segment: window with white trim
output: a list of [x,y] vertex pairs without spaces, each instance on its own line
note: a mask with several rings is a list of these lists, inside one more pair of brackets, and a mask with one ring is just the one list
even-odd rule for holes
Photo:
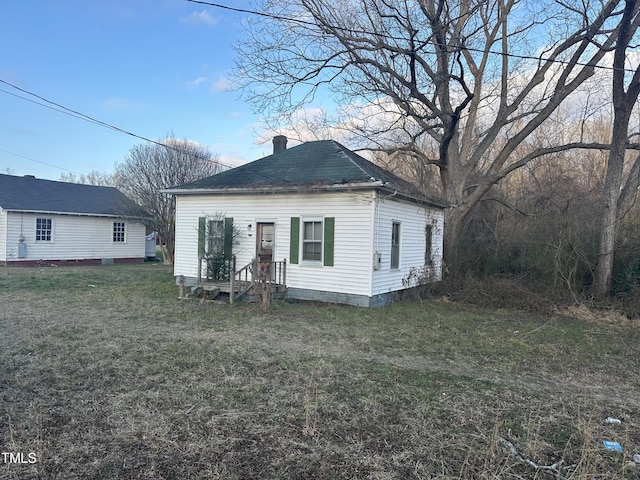
[[302,261],[321,262],[322,260],[322,246],[323,230],[322,221],[303,221],[303,250]]
[[222,256],[224,252],[225,236],[224,220],[220,219],[210,219],[207,223],[207,253],[212,256],[217,257]]
[[113,225],[113,242],[125,242],[125,222],[114,222]]
[[398,269],[400,260],[400,222],[393,222],[392,225],[391,248],[390,255],[391,263],[390,269]]
[[52,241],[52,220],[49,218],[36,218],[36,241],[45,241],[49,242]]
[[428,266],[433,263],[432,253],[433,243],[433,229],[432,225],[426,225],[425,230],[425,265]]

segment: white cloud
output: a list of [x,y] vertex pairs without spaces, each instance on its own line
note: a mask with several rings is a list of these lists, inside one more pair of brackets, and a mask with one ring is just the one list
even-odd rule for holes
[[[275,130],[263,125],[256,126],[257,136],[256,143],[270,146],[274,135],[285,135],[288,139],[287,149],[302,142],[318,140],[334,140],[342,143],[349,144],[349,125],[332,118],[332,113],[321,107],[310,106],[301,109],[293,113],[288,123]],[[359,121],[355,114],[368,116],[373,115],[379,115],[378,108],[372,104],[365,107],[358,107],[361,112],[368,108],[366,114],[356,112],[355,107],[350,108],[353,116],[348,115],[348,122],[356,126]]]
[[214,92],[228,92],[233,90],[233,84],[229,78],[221,77],[211,85],[211,90]]
[[219,22],[219,18],[214,16],[211,9],[206,9],[199,12],[194,12],[187,16],[180,18],[180,22],[186,24],[197,25],[214,26]]
[[197,88],[200,85],[208,80],[208,78],[203,76],[201,76],[193,80],[187,81],[184,82],[184,84],[189,90]]
[[219,162],[225,166],[233,168],[247,163],[256,159],[251,159],[249,160],[243,156],[235,153],[224,155],[220,156]]

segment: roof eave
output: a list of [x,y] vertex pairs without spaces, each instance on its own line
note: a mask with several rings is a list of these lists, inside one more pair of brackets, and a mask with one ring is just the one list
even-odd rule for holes
[[421,205],[428,205],[440,208],[447,208],[446,204],[430,199],[416,195],[409,194],[395,188],[384,182],[378,180],[371,182],[359,182],[324,185],[303,185],[281,186],[262,186],[230,188],[165,189],[162,193],[178,195],[224,195],[257,194],[296,193],[312,191],[325,191],[329,192],[334,191],[375,190],[380,190],[387,193],[392,196]]
[[405,193],[390,186],[386,185],[379,188],[379,189],[388,193],[388,197],[395,197],[421,205],[427,205],[443,209],[452,207],[451,205],[421,196]]
[[26,213],[30,214],[53,215],[80,216],[100,217],[119,218],[126,218],[143,220],[153,218],[150,216],[145,216],[125,215],[102,213],[71,212],[59,211],[36,210],[32,209],[8,208],[4,208],[3,211],[13,213]]
[[178,195],[227,194],[280,193],[297,193],[303,191],[339,191],[376,189],[383,186],[383,182],[379,181],[374,182],[358,182],[334,184],[305,184],[285,186],[280,185],[274,186],[269,185],[245,187],[209,188],[183,189],[170,189],[162,190],[162,193]]

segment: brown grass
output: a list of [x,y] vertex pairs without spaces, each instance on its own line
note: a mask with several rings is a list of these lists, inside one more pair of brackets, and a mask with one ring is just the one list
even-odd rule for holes
[[[255,305],[230,306],[177,300],[178,290],[167,268],[156,264],[132,266],[36,268],[32,269],[0,268],[0,448],[7,453],[35,454],[36,463],[0,463],[0,479],[287,479],[291,478],[398,479],[640,479],[640,466],[631,466],[632,453],[640,453],[640,333],[636,325],[559,315],[470,307],[454,302],[404,302],[373,310],[331,305],[273,303],[268,314]],[[601,440],[617,440],[625,447],[622,454],[605,450]],[[621,425],[605,425],[607,415],[622,419]]]

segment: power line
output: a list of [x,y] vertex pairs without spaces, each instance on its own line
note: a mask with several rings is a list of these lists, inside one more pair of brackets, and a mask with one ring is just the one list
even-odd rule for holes
[[[38,105],[89,122],[133,137],[180,153],[185,153],[183,149],[139,135],[82,113],[50,100],[40,95],[17,86],[5,80],[0,79],[0,83],[4,84],[17,90],[40,100],[41,102],[1,89],[0,91],[7,94]],[[204,161],[208,161],[225,168],[230,169],[234,168],[232,165],[226,164],[215,159],[200,156],[193,153],[186,152],[191,156]],[[262,177],[287,183],[291,183],[283,178],[258,172],[254,172]]]
[[[82,113],[50,100],[37,94],[19,87],[7,81],[0,79],[0,83],[7,85],[21,92],[34,97],[44,102],[49,105],[46,105],[10,92],[0,89],[0,91],[54,110],[59,112],[64,113],[88,122],[93,123],[142,140],[182,153],[185,153],[181,149],[134,133]],[[209,161],[225,168],[234,168],[217,160],[192,154],[191,155],[199,159]],[[51,105],[58,108],[53,108],[48,106]]]
[[[260,12],[254,10],[237,8],[222,4],[200,0],[185,0],[188,2],[210,6],[221,9],[258,16],[264,17],[276,20],[297,23],[303,25],[317,27],[323,26],[313,22],[297,18],[284,16]],[[547,62],[565,65],[572,65],[584,67],[589,66],[597,69],[614,71],[621,70],[613,66],[595,65],[584,62],[578,62],[527,55],[521,55],[509,52],[504,52],[489,50],[486,53],[523,60],[529,60]],[[408,39],[379,32],[352,29],[336,25],[326,24],[325,27],[335,30],[343,31],[354,34],[362,34],[402,41],[406,41]],[[478,53],[485,53],[485,50],[478,48],[469,47],[462,45],[455,47],[455,51],[462,50]],[[635,73],[635,69],[622,68],[622,72]],[[449,45],[444,45],[434,42],[434,46],[447,48]]]
[[283,20],[292,21],[305,25],[314,26],[318,26],[315,23],[298,19],[280,16],[273,14],[265,13],[252,10],[233,7],[226,5],[216,3],[212,3],[199,0],[185,0],[189,2],[210,6],[239,13],[245,13],[253,15],[258,16],[279,20]]
[[62,167],[61,167],[51,164],[29,157],[12,152],[2,149],[0,149],[0,152],[4,152],[4,153],[25,159],[47,166],[61,170],[62,170],[78,175],[83,175],[79,173]]
[[75,118],[78,118],[83,120],[90,121],[88,119],[81,116],[75,114],[70,111],[66,111],[62,109],[43,103],[37,101],[29,98],[0,88],[0,92],[4,93],[37,105],[50,109],[59,113],[65,114]]

